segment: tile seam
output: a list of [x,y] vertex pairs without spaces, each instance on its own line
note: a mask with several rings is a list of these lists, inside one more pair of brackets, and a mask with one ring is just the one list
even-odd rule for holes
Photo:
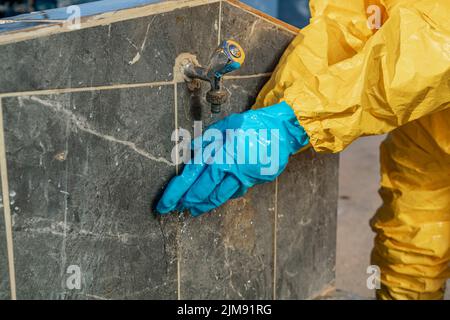
[[[182,83],[184,82],[165,81],[160,82],[150,82],[146,83],[126,84],[109,85],[89,87],[69,88],[49,89],[35,90],[14,92],[0,93],[0,98],[7,98],[28,96],[49,95],[54,95],[70,93],[77,93],[97,91],[104,91],[124,89],[143,88],[150,87],[163,86],[167,86],[174,85],[174,83]],[[264,73],[247,75],[225,76],[223,80],[231,80],[248,79],[269,77],[273,74],[270,72],[268,73]]]
[[10,286],[11,296],[11,300],[16,300],[16,279],[15,274],[14,253],[13,238],[12,223],[10,205],[9,192],[9,188],[7,170],[6,151],[4,135],[3,113],[2,100],[0,97],[0,169],[2,190],[4,210],[5,230],[7,246],[7,250],[8,266]]
[[220,0],[219,4],[219,8],[218,25],[218,45],[219,47],[221,43],[221,39],[222,21],[222,0]]
[[35,90],[16,92],[0,93],[0,98],[17,97],[25,96],[48,95],[53,95],[69,93],[87,92],[96,91],[103,91],[121,89],[143,88],[148,87],[164,86],[173,85],[174,81],[164,81],[162,82],[151,82],[147,83],[127,84],[108,85],[102,86],[87,87],[71,88],[49,89]]
[[[180,219],[177,219],[176,228],[176,242],[177,250],[176,248],[177,260],[177,300],[181,300],[181,247],[180,234],[181,230],[180,223]],[[178,84],[175,80],[172,83],[174,87],[174,129],[176,133],[176,136],[178,136]],[[175,146],[175,167],[177,176],[179,172],[179,149],[177,143]]]
[[224,80],[236,80],[241,79],[243,80],[248,79],[259,78],[263,78],[272,76],[272,72],[267,72],[269,73],[263,73],[247,75],[234,75],[223,76]]
[[272,295],[273,300],[276,300],[276,296],[277,276],[277,241],[278,219],[278,184],[279,182],[278,177],[275,181],[275,197],[274,216],[273,220],[274,218],[273,224],[274,222],[273,231],[273,285],[273,297]]
[[[61,254],[60,252],[61,264],[60,270],[61,282],[62,298],[66,299],[67,290],[66,290],[64,278],[65,273],[65,269],[67,265],[67,251],[66,253],[67,245],[67,228],[68,206],[68,195],[64,194],[64,216],[63,225],[64,223],[63,232],[63,236],[61,246]],[[69,145],[70,123],[70,119],[66,119],[66,132],[65,151],[67,155],[69,152]],[[69,172],[69,161],[65,161],[65,192],[68,192],[69,188],[68,187],[69,175],[68,170]]]

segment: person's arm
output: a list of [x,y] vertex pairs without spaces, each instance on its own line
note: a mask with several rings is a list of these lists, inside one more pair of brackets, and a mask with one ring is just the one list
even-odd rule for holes
[[[268,91],[263,90],[257,104],[271,104],[277,100],[287,102],[294,110],[301,124],[309,135],[311,143],[316,151],[339,152],[360,136],[373,135],[386,133],[402,125],[431,113],[440,111],[450,106],[450,26],[448,18],[450,14],[450,2],[443,0],[437,1],[412,1],[395,9],[379,31],[375,33],[356,54],[314,72],[304,71],[308,66],[287,65],[283,68],[287,70],[293,68],[299,70],[281,91],[274,87]],[[306,35],[298,41],[297,47],[284,59],[289,60],[291,55],[297,55],[303,50],[312,52],[308,61],[298,58],[305,65],[311,60],[314,66],[314,52],[321,56],[320,43],[315,48],[305,43],[314,42],[313,38],[307,39]],[[314,32],[308,31],[308,37],[314,37]],[[281,77],[275,72],[274,78]],[[324,41],[318,38],[317,42]],[[319,29],[315,33],[319,35]]]
[[[293,85],[297,79],[301,78],[307,81],[313,81],[315,76],[326,71],[329,66],[353,56],[362,50],[365,44],[375,31],[368,28],[366,13],[366,0],[354,0],[350,1],[334,0],[310,0],[310,6],[312,17],[309,25],[304,28],[287,48],[268,82],[261,91],[253,109],[269,106],[280,102],[284,95],[285,90]],[[380,5],[382,16],[385,16],[383,7]]]

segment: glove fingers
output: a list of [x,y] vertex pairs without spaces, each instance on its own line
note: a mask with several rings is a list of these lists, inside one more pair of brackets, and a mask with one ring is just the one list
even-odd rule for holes
[[209,165],[203,172],[197,180],[193,183],[191,187],[187,192],[183,199],[183,202],[190,203],[200,203],[205,201],[219,184],[222,182],[226,174],[215,165]]
[[[185,209],[182,199],[192,188],[191,196],[199,202],[207,198],[214,189],[217,184],[222,180],[222,177],[208,175],[204,176],[205,171],[212,168],[203,162],[202,146],[204,147],[208,144],[202,141],[202,137],[196,137],[191,144],[191,149],[194,150],[194,158],[192,159],[192,163],[185,166],[181,175],[173,178],[170,182],[158,204],[156,210],[161,214],[166,214],[177,209],[181,211]],[[202,183],[195,184],[198,179],[203,176]],[[215,183],[211,183],[212,180],[216,181]],[[221,125],[218,122],[216,126]]]
[[242,197],[247,193],[248,189],[248,188],[242,185],[241,185],[236,192],[232,195],[231,199],[236,199]]
[[[233,198],[243,187],[241,182],[233,175],[227,175],[220,185],[217,186],[213,193],[209,196],[209,201],[217,206],[219,206],[231,198]],[[247,193],[245,191],[243,194]],[[243,189],[247,190],[246,188]]]
[[214,209],[222,205],[226,202],[240,189],[241,185],[240,181],[236,177],[232,175],[227,175],[223,180],[213,191],[209,196],[207,200],[199,203],[186,203],[186,206],[191,210],[191,215],[196,216],[205,213]]
[[156,210],[162,214],[166,214],[177,209],[179,207],[179,203],[182,198],[195,182],[205,169],[207,167],[203,164],[189,164],[185,166],[181,175],[175,177],[171,180],[157,206]]

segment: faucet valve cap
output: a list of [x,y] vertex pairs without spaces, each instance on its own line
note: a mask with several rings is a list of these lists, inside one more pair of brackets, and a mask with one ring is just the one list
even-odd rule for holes
[[[229,95],[227,91],[219,89],[220,90],[211,90],[207,92],[206,97],[207,103],[208,101],[211,105],[213,114],[214,113],[220,113],[220,105],[224,104],[226,103],[228,99],[228,95]],[[219,108],[214,108],[214,106],[219,106]],[[214,112],[213,108],[217,110]]]

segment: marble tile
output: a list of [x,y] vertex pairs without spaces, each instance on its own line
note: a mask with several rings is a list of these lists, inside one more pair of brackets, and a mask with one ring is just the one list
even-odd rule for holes
[[206,64],[218,41],[218,27],[219,3],[177,9],[169,12],[141,18],[118,22],[105,26],[99,26],[0,46],[0,56],[7,61],[14,61],[14,63],[0,64],[0,93],[61,88],[76,88],[120,84],[171,81],[173,77],[173,66],[175,59],[180,53],[189,52],[196,54],[202,64]]
[[336,224],[338,185],[338,155],[322,155],[309,150],[300,154],[293,156],[286,170],[279,178],[278,190],[277,253],[277,280],[276,295],[277,299],[305,299],[313,297],[320,293],[324,288],[334,281],[335,275]]
[[182,227],[180,244],[181,256],[181,295],[183,299],[272,299],[273,245],[273,223],[275,199],[275,183],[258,186],[250,190],[245,197],[233,200],[216,210],[199,218],[186,217]]
[[[152,211],[154,204],[168,178],[174,174],[175,167],[163,161],[168,161],[170,136],[174,124],[173,107],[173,86],[160,88],[143,88],[49,96],[10,98],[4,100],[5,135],[11,192],[15,193],[13,210],[16,257],[18,297],[31,298],[74,298],[89,295],[107,298],[145,298],[155,299],[176,297],[175,230],[172,225],[156,218]],[[65,287],[66,268],[71,265],[81,266],[84,290],[72,292]],[[170,106],[163,107],[157,96]],[[169,141],[159,140],[169,136]]]

